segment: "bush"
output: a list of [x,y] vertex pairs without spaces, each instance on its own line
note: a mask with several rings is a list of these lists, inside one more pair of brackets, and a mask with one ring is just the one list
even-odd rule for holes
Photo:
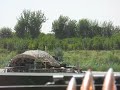
[[60,62],[64,61],[63,60],[63,52],[61,48],[57,48],[54,50],[54,54],[56,58],[57,56],[57,60]]

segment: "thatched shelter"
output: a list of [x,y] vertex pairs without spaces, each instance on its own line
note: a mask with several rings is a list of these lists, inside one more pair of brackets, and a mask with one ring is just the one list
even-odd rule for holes
[[42,68],[58,67],[61,65],[51,56],[51,55],[44,51],[38,50],[28,50],[30,51],[25,51],[24,53],[16,55],[14,58],[13,57],[9,65],[11,67],[21,67],[19,66],[23,67],[22,66],[26,67],[30,66]]

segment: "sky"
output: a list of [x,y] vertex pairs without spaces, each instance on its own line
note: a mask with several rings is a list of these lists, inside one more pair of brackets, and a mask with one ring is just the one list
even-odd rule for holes
[[41,10],[45,15],[48,20],[43,24],[42,29],[41,31],[45,33],[51,33],[52,27],[52,22],[57,19],[58,19],[60,15],[67,16],[71,19],[74,19],[78,21],[79,19],[86,18],[92,20],[97,20],[97,21],[102,23],[104,21],[111,21],[114,23],[112,24],[116,26],[120,25],[120,11],[119,13],[120,5],[120,0],[0,0],[0,28],[4,27],[8,27],[13,29],[17,22],[17,17],[18,19],[23,10],[29,10],[34,11]]

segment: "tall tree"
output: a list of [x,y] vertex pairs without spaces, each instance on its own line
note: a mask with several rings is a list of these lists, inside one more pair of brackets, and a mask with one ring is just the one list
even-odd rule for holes
[[113,32],[112,31],[114,30],[112,22],[103,22],[102,27],[102,31],[103,31],[102,35],[106,37],[110,37],[111,36]]
[[120,26],[115,26],[113,32],[113,34],[117,34],[120,33]]
[[7,27],[4,27],[0,29],[0,38],[8,38],[12,37],[12,30],[11,29]]
[[14,29],[15,29],[16,33],[17,36],[22,38],[23,37],[29,37],[27,36],[34,38],[38,37],[40,33],[40,28],[41,30],[42,25],[46,20],[46,18],[42,12],[40,11],[36,11],[24,10],[19,18],[17,23]]
[[66,38],[76,37],[76,22],[78,21],[74,20],[72,20],[68,21],[68,23],[66,24],[65,31],[65,38]]
[[55,33],[55,37],[61,39],[65,38],[65,29],[66,25],[68,22],[69,18],[65,16],[63,16],[61,15],[58,20],[55,20],[52,24],[52,31]]
[[86,37],[89,37],[91,30],[90,32],[91,28],[90,30],[90,24],[89,20],[85,19],[81,19],[81,21],[80,19],[77,25],[77,32],[79,37],[84,37],[82,38]]
[[56,38],[62,39],[65,38],[69,38],[77,36],[76,35],[76,20],[71,20],[66,16],[62,16],[62,15],[57,19],[59,20],[55,20],[52,24],[52,30],[55,34]]
[[99,26],[97,21],[95,20],[96,21],[91,21],[90,24],[91,30],[90,34],[91,32],[90,37],[101,36],[102,31],[101,33],[101,27]]

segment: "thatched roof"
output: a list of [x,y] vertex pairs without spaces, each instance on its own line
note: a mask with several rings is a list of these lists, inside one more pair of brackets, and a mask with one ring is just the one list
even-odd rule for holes
[[14,62],[18,60],[19,59],[23,59],[21,58],[25,59],[26,58],[31,60],[32,59],[38,61],[45,62],[49,62],[51,66],[60,66],[60,65],[51,55],[44,51],[38,50],[28,50],[30,51],[25,51],[24,53],[16,55],[12,60]]

